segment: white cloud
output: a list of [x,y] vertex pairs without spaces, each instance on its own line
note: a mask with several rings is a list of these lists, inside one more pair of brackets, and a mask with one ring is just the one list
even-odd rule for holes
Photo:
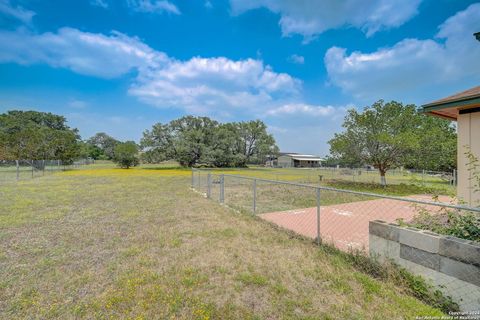
[[90,3],[91,5],[103,8],[105,9],[109,7],[109,6],[106,0],[91,0]]
[[315,117],[324,117],[332,115],[336,109],[332,106],[319,106],[300,103],[294,104],[286,104],[276,108],[267,111],[267,115],[275,116],[284,115],[305,115]]
[[278,99],[288,98],[296,95],[300,88],[300,82],[287,74],[273,72],[270,67],[264,65],[262,61],[252,59],[233,61],[223,57],[217,58],[193,58],[187,61],[173,61],[162,68],[152,69],[140,74],[137,80],[130,90],[130,94],[138,97],[145,102],[161,107],[175,107],[185,108],[191,112],[203,112],[207,110],[215,110],[219,111],[235,108],[239,110],[247,108],[256,108],[260,106],[270,105]]
[[[458,13],[451,17],[441,25],[435,39],[420,40],[416,39],[406,39],[397,43],[393,47],[380,49],[371,53],[354,52],[348,55],[346,49],[335,47],[329,49],[325,56],[325,62],[331,83],[335,84],[356,97],[364,99],[371,97],[400,98],[410,95],[414,100],[416,95],[425,96],[426,90],[443,85],[458,83],[459,81],[478,82],[480,73],[480,46],[472,34],[479,29],[480,4],[473,4],[465,10]],[[443,95],[437,93],[437,97]]]
[[362,1],[354,0],[347,0],[343,1],[331,0],[230,0],[233,14],[240,14],[246,11],[263,7],[280,15],[280,25],[284,36],[295,34],[303,35],[307,42],[327,30],[353,26],[362,30],[369,36],[380,30],[397,27],[401,25],[417,14],[418,6],[422,0],[366,0]]
[[73,28],[62,28],[56,33],[35,34],[25,31],[0,31],[0,62],[14,62],[27,65],[37,63],[44,63],[54,67],[66,68],[80,74],[89,75],[104,78],[114,78],[125,74],[133,70],[142,70],[148,68],[154,68],[163,63],[168,59],[165,54],[155,51],[139,40],[117,32],[107,35],[83,32]]
[[53,67],[65,68],[80,74],[109,79],[131,74],[132,82],[129,93],[144,102],[154,106],[166,108],[170,107],[183,109],[196,113],[206,113],[211,112],[227,114],[231,110],[239,111],[258,108],[265,108],[277,105],[278,101],[290,101],[299,95],[301,88],[301,82],[287,74],[275,72],[260,60],[250,59],[234,61],[224,57],[212,58],[201,58],[197,57],[184,61],[175,60],[164,53],[153,49],[138,39],[116,32],[107,35],[83,32],[73,28],[63,28],[54,33],[36,34],[22,30],[18,31],[0,31],[0,62],[14,62],[25,65],[36,64],[47,64]]
[[127,4],[134,10],[138,12],[155,13],[162,13],[164,12],[179,15],[181,13],[177,6],[170,2],[166,0],[127,0]]
[[297,64],[304,64],[305,60],[303,56],[295,54],[292,54],[288,59],[289,62]]
[[11,4],[9,0],[0,0],[0,15],[11,17],[23,23],[28,24],[30,23],[32,19],[35,14],[35,12],[28,10],[25,9],[19,6],[15,6],[15,7]]

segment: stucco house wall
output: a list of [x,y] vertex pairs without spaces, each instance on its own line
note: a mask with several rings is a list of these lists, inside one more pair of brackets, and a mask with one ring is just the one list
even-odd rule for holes
[[471,151],[476,157],[480,157],[480,112],[475,112],[473,113],[459,114],[457,119],[458,123],[458,148],[457,152],[458,170],[458,182],[457,195],[460,200],[462,200],[471,205],[476,206],[480,205],[480,191],[475,191],[475,189],[479,187],[472,174],[472,170],[469,170],[469,161],[466,155],[467,150],[466,146],[469,146]]

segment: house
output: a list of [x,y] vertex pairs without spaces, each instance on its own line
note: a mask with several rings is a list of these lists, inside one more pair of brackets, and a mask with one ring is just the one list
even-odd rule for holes
[[314,155],[305,154],[289,153],[281,153],[277,159],[276,166],[284,168],[293,167],[320,167],[323,159],[318,156]]
[[477,183],[473,177],[473,172],[470,170],[469,161],[465,152],[470,152],[477,157],[480,157],[480,86],[478,86],[442,99],[431,102],[422,106],[424,112],[431,115],[440,117],[454,121],[457,121],[458,143],[457,156],[458,178],[457,197],[470,205],[480,206],[480,191],[475,191],[475,184]]

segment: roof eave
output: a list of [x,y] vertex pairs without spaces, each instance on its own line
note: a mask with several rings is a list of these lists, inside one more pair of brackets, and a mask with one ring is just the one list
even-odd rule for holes
[[442,118],[448,120],[453,121],[457,121],[457,119],[456,117],[452,117],[438,112],[432,111],[427,111],[429,112],[424,112],[430,115]]
[[422,110],[427,113],[436,110],[438,110],[450,108],[460,108],[471,107],[476,106],[480,104],[480,96],[473,96],[475,97],[470,97],[463,99],[456,100],[440,103],[433,103],[422,105]]

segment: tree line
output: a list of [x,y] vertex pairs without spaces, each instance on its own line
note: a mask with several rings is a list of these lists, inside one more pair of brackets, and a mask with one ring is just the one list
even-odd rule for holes
[[279,152],[273,136],[267,132],[267,127],[261,120],[242,122],[220,123],[207,117],[186,116],[165,124],[157,123],[150,130],[146,130],[139,144],[132,141],[122,142],[103,132],[98,133],[85,141],[81,140],[78,130],[67,125],[65,117],[45,112],[12,110],[0,115],[0,160],[14,160],[27,159],[31,160],[50,159],[58,159],[66,163],[70,163],[79,158],[91,158],[97,160],[111,160],[126,168],[137,165],[141,161],[149,163],[157,163],[173,159],[183,166],[199,166],[234,167],[245,166],[249,163],[262,163],[266,156]]
[[[259,120],[239,122],[221,123],[207,117],[186,116],[166,123],[155,123],[150,130],[145,130],[139,144],[132,141],[122,142],[102,132],[86,140],[82,140],[77,129],[69,127],[65,118],[51,113],[13,110],[0,115],[0,160],[39,159],[58,159],[67,164],[77,158],[90,158],[116,161],[122,167],[136,166],[139,162],[156,163],[173,159],[183,166],[243,167],[250,163],[263,164],[267,156],[273,156],[279,153],[274,137],[268,133],[266,124]],[[380,100],[360,111],[354,108],[348,111],[343,124],[344,132],[336,133],[330,141],[330,153],[325,164],[358,167],[369,165],[378,169],[384,183],[385,174],[389,169],[400,167],[444,171],[456,169],[456,130],[450,121],[418,113],[416,105],[406,105],[394,101],[386,102]]]

